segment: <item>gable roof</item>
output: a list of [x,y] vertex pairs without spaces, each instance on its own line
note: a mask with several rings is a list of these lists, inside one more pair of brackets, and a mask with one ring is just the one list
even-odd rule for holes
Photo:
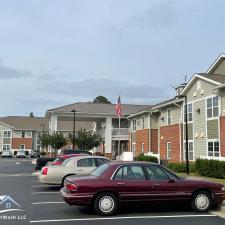
[[[77,103],[76,103],[60,107],[47,110],[47,112],[70,112],[75,109],[77,112],[87,114],[104,114],[117,115],[115,111],[115,108],[116,104],[111,104],[97,103],[93,103],[79,102]],[[141,105],[125,104],[121,104],[122,112],[123,115],[129,115],[140,111],[150,106],[151,105]]]
[[205,73],[199,73],[199,75],[204,77],[208,79],[210,79],[214,81],[218,82],[222,84],[225,83],[225,75],[217,74],[209,75],[211,74]]
[[44,117],[34,117],[16,116],[9,116],[5,117],[0,117],[0,122],[1,122],[12,127],[17,130],[34,130],[39,131],[43,130],[43,126],[45,125],[45,128],[48,124]]
[[213,72],[214,70],[215,72],[215,70],[220,63],[225,59],[225,54],[221,54],[213,63],[207,71],[206,73],[209,74]]

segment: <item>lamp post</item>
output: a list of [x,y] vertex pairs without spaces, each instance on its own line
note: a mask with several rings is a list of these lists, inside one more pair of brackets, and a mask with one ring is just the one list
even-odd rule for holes
[[73,112],[73,144],[72,142],[73,146],[73,149],[75,149],[75,142],[74,144],[75,138],[75,127],[76,129],[75,125],[76,126],[75,122],[76,122],[75,118],[76,120],[75,116],[76,110],[75,109],[70,111]]
[[189,176],[189,152],[188,137],[188,109],[187,100],[187,96],[185,95],[179,95],[178,98],[184,98],[185,100],[185,127],[186,139],[185,137],[186,141],[185,139],[186,143],[185,144],[186,148],[186,152],[185,156],[186,160],[186,171]]

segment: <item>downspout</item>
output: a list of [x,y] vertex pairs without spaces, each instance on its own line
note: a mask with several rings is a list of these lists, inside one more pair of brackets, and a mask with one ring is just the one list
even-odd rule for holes
[[130,120],[130,140],[129,138],[130,142],[130,152],[132,152],[132,135],[133,137],[132,132],[131,123],[131,119],[127,118],[128,120],[129,122]]
[[179,128],[180,138],[180,162],[182,162],[182,141],[183,143],[182,139],[183,141],[183,136],[181,132],[181,123],[183,120],[182,116],[183,114],[182,110],[182,106],[181,106],[174,102],[174,105],[181,108],[181,120],[179,124]]
[[149,153],[150,153],[152,149],[151,148],[151,118],[152,112],[150,112],[149,119],[149,144],[148,142],[149,146]]

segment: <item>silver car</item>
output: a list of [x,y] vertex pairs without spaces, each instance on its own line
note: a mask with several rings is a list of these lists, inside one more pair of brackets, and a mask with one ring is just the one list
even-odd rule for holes
[[78,156],[70,158],[69,158],[64,161],[61,165],[52,165],[44,167],[42,169],[37,175],[38,179],[41,183],[48,184],[62,185],[63,186],[65,178],[72,175],[83,175],[88,174],[94,170],[96,168],[105,163],[110,162],[110,160],[104,157],[96,156]]

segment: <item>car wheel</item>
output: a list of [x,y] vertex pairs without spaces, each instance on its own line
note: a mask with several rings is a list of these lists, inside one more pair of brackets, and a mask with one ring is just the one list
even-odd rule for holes
[[209,192],[205,191],[197,191],[193,196],[191,201],[191,205],[192,209],[196,211],[197,212],[206,212],[211,208],[212,204],[212,198]]
[[111,193],[100,193],[96,198],[94,202],[94,210],[100,215],[108,216],[114,214],[116,211],[118,207],[118,201],[115,195]]

